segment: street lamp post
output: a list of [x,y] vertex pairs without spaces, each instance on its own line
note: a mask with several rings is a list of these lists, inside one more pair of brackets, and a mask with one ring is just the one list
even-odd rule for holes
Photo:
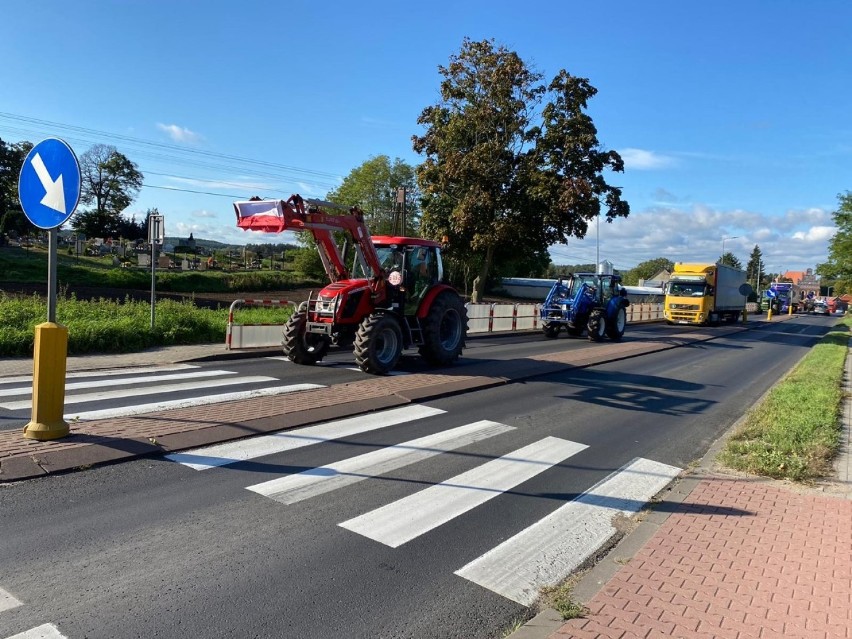
[[725,252],[725,244],[726,240],[731,239],[737,239],[741,236],[723,236],[722,241],[722,251],[721,258],[724,258]]

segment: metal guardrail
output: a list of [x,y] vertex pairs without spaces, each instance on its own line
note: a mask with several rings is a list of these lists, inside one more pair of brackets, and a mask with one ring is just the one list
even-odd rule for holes
[[[540,329],[540,303],[520,303],[508,304],[490,303],[474,304],[469,302],[466,306],[468,314],[468,334],[479,334],[495,332],[521,332],[536,331]],[[254,306],[297,305],[296,302],[284,300],[235,300],[230,307],[226,340],[226,350],[279,346],[282,340],[283,324],[238,324],[234,322],[234,311],[240,306]],[[655,322],[663,320],[663,303],[633,303],[627,309],[627,323]]]

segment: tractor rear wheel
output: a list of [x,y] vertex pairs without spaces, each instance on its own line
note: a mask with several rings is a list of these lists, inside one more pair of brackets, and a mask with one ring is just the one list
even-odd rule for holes
[[371,374],[386,375],[394,368],[398,361],[402,350],[402,334],[398,320],[392,315],[381,313],[374,313],[363,320],[359,326],[355,336],[354,351],[356,363],[361,370]]
[[284,327],[282,343],[284,355],[290,360],[296,363],[312,365],[322,360],[328,350],[330,343],[326,337],[307,333],[306,328],[307,316],[305,312],[300,311],[292,314]]
[[587,324],[588,340],[598,342],[603,340],[606,334],[606,324],[604,314],[601,309],[595,309],[591,311]]
[[447,291],[438,295],[433,301],[422,324],[423,334],[423,344],[419,347],[419,352],[423,359],[433,366],[443,366],[451,364],[456,361],[464,349],[468,324],[467,312],[463,302],[459,296],[452,292]]
[[626,323],[626,311],[623,307],[619,307],[614,317],[608,319],[606,325],[606,335],[612,340],[617,341],[621,339],[625,331]]

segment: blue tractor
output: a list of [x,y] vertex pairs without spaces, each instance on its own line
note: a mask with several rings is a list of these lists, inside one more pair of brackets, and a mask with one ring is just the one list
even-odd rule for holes
[[552,339],[557,337],[562,328],[571,336],[581,336],[586,331],[590,341],[600,341],[607,337],[616,341],[622,338],[626,325],[626,309],[629,305],[626,291],[621,285],[621,277],[617,275],[588,273],[570,274],[565,281],[561,278],[554,284],[541,307],[542,330],[545,336]]

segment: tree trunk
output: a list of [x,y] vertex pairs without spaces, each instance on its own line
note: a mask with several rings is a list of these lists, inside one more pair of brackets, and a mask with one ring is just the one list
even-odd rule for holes
[[490,268],[493,259],[494,249],[493,245],[488,245],[479,275],[474,280],[471,300],[474,304],[483,301],[485,285]]

